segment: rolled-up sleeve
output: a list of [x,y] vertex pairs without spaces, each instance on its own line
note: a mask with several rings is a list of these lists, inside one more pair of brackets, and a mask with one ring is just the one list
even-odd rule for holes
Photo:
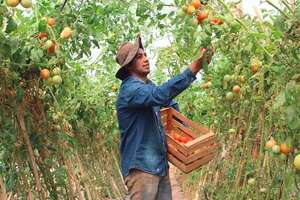
[[129,107],[133,107],[154,106],[167,106],[171,103],[173,98],[174,98],[189,86],[197,77],[189,70],[191,69],[186,69],[185,71],[166,82],[160,86],[156,86],[153,84],[148,84],[140,82],[137,84],[132,85],[128,87],[127,95],[126,93],[127,98],[127,102]]

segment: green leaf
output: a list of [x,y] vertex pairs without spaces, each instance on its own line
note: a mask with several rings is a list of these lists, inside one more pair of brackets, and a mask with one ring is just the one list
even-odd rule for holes
[[24,94],[24,90],[20,87],[18,87],[16,91],[16,99],[18,103],[21,103],[23,100]]
[[0,16],[0,28],[3,24],[3,18],[4,20],[3,16]]
[[32,49],[30,53],[30,59],[35,62],[37,63],[40,62],[40,61],[43,56],[43,51],[40,49]]
[[13,19],[12,17],[9,17],[7,24],[6,31],[6,33],[10,33],[17,29],[17,25]]
[[294,130],[300,128],[300,121],[299,112],[297,111],[297,107],[295,105],[291,105],[286,108],[286,115],[288,123],[288,126],[292,129]]
[[286,101],[285,92],[281,92],[276,98],[275,100],[274,107],[276,109],[277,109],[285,104]]
[[38,28],[39,32],[45,32],[46,30],[46,26],[47,28],[46,23],[46,21],[45,20],[41,20],[38,25]]

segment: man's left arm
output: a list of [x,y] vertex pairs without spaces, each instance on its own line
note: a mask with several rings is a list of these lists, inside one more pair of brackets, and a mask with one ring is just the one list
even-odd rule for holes
[[180,112],[180,109],[178,103],[173,99],[168,106],[168,107],[172,107],[173,108],[179,112]]

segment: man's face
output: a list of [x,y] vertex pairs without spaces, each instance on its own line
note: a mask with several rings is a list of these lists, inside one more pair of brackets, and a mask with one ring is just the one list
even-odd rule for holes
[[138,75],[143,76],[147,76],[150,72],[149,62],[147,56],[147,55],[144,51],[144,50],[140,48],[137,53],[135,57],[132,62],[132,64],[129,69],[130,69],[130,71]]

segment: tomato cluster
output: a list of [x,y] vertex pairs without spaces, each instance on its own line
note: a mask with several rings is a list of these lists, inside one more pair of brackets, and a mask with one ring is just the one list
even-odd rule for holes
[[[183,5],[181,8],[178,12],[178,16],[180,17],[184,17],[185,15],[194,16],[196,17],[193,20],[195,24],[201,24],[208,18],[209,14],[206,10],[204,5],[203,4],[202,5],[200,0],[193,0],[190,2],[186,3],[186,5]],[[216,17],[213,17],[209,19],[209,23],[212,25],[222,25],[223,23],[224,22],[220,19]]]
[[187,143],[192,140],[192,139],[186,136],[182,136],[176,133],[171,136],[175,139],[173,140],[175,140],[179,142],[180,143],[186,144]]

